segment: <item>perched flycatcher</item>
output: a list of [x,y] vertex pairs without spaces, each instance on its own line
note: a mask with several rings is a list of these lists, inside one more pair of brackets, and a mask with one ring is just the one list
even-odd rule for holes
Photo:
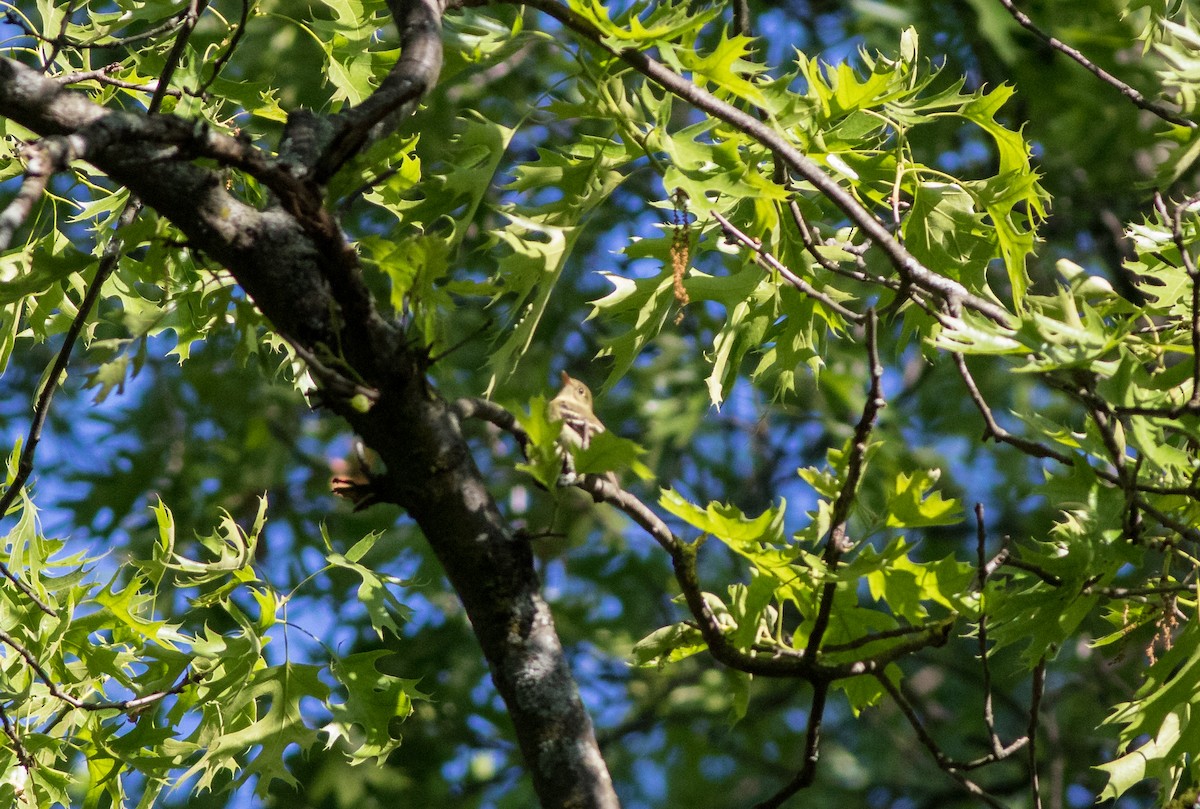
[[[563,481],[568,485],[574,481],[574,470],[570,454],[571,447],[586,448],[594,435],[604,432],[606,428],[593,411],[593,395],[588,386],[582,382],[571,377],[563,370],[562,375],[563,387],[556,396],[547,403],[547,416],[550,421],[560,421],[564,423],[559,439],[564,451],[564,470]],[[620,486],[615,473],[609,472],[604,477],[614,484]]]
[[571,377],[564,371],[561,375],[564,386],[560,391],[547,405],[547,413],[550,421],[562,421],[564,425],[561,435],[561,441],[566,445],[585,448],[589,445],[592,436],[605,431],[604,425],[593,413],[593,396],[588,386],[582,382]]

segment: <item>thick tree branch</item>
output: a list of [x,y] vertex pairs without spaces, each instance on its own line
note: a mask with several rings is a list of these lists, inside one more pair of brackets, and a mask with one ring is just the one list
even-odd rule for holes
[[357,106],[346,109],[333,119],[334,131],[332,141],[318,158],[314,167],[314,178],[321,184],[330,177],[346,162],[372,141],[391,133],[399,123],[410,115],[417,103],[435,84],[442,67],[441,18],[446,5],[445,0],[387,0],[389,9],[399,29],[401,38],[401,55],[377,91]]
[[[187,147],[212,140],[192,126],[169,116],[146,117],[132,113],[108,111],[12,59],[0,59],[0,114],[43,136],[69,136],[77,156],[92,163],[131,191],[185,232],[192,246],[232,269],[241,268],[238,280],[264,311],[271,310],[275,327],[308,345],[336,345],[329,321],[329,284],[323,275],[321,257],[312,240],[295,217],[277,207],[260,212],[231,195],[217,172],[189,164]],[[230,138],[239,151],[247,148]]]
[[[324,205],[317,186],[247,144],[170,117],[108,111],[11,59],[0,60],[0,114],[39,134],[70,137],[77,154],[126,187],[178,227],[193,247],[226,266],[276,329],[327,366],[352,369],[354,383],[380,395],[364,412],[346,399],[334,396],[324,403],[346,419],[387,468],[376,481],[377,498],[403,506],[422,529],[460,597],[510,715],[543,807],[617,807],[617,800],[538,583],[529,546],[511,532],[487,490],[485,480],[472,459],[453,411],[423,377],[428,358],[424,347],[411,345],[379,315],[358,271],[356,259]],[[195,156],[207,156],[254,174],[275,192],[279,202],[259,211],[229,193],[220,174],[188,162]]]

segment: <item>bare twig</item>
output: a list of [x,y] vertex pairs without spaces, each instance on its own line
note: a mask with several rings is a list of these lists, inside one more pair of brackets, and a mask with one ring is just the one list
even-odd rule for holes
[[118,71],[121,67],[121,63],[114,62],[93,70],[57,75],[52,77],[55,82],[62,86],[66,86],[91,80],[99,80],[109,78],[112,73]]
[[966,791],[982,800],[994,809],[1004,809],[1004,805],[977,784],[964,776],[960,770],[967,769],[959,766],[945,755],[929,732],[911,704],[898,687],[882,671],[876,677],[907,719],[922,744],[929,752],[939,767],[958,783]]
[[843,306],[824,293],[817,290],[805,280],[799,277],[783,264],[771,253],[765,249],[760,241],[751,237],[732,224],[726,217],[714,210],[711,213],[721,226],[727,238],[752,250],[760,261],[770,269],[776,272],[790,284],[802,293],[819,301],[829,309],[836,312],[848,321],[860,324],[864,316]]
[[819,682],[814,685],[814,693],[808,716],[805,744],[801,768],[790,782],[769,798],[754,805],[754,809],[776,809],[801,790],[811,785],[815,777],[819,754],[820,734],[829,686],[827,683]]
[[51,696],[77,709],[89,711],[114,710],[127,711],[135,711],[171,695],[180,693],[190,685],[199,680],[200,674],[193,672],[187,672],[180,682],[170,688],[149,693],[132,699],[112,701],[92,701],[82,700],[62,690],[51,676],[31,652],[21,643],[5,631],[0,630],[0,641],[11,648],[23,658],[46,688]]
[[42,39],[50,44],[50,48],[39,70],[44,74],[48,72],[67,40],[66,31],[77,5],[77,0],[70,0],[62,16],[58,34],[52,39]]
[[1072,464],[1072,459],[1065,454],[1053,449],[1008,432],[997,423],[988,404],[984,399],[976,383],[967,366],[964,356],[956,352],[951,353],[956,366],[972,400],[985,420],[985,432],[984,439],[991,438],[999,442],[1011,444],[1026,454],[1040,458],[1051,458],[1067,465]]
[[181,18],[180,30],[166,59],[162,73],[160,74],[157,87],[148,106],[148,110],[152,115],[159,109],[170,85],[171,80],[184,55],[188,41],[201,15],[208,5],[209,0],[191,0]]
[[1042,805],[1038,770],[1037,751],[1038,714],[1042,697],[1044,693],[1046,669],[1046,659],[1042,658],[1034,669],[1032,691],[1027,736],[1029,740],[1028,755],[1031,793],[1034,800],[1034,809],[1041,809]]
[[[70,355],[108,277],[115,267],[123,247],[120,230],[131,223],[141,209],[141,204],[131,198],[120,217],[117,231],[106,246],[94,277],[65,336],[64,340],[36,401],[33,418],[22,449],[14,479],[0,499],[0,516],[6,515],[33,471],[36,451],[54,394],[66,369]],[[54,610],[34,593],[31,587],[18,577],[4,564],[0,562],[0,572],[12,582],[46,614],[55,615]]]
[[994,572],[1006,563],[1011,556],[1011,548],[1007,545],[1008,539],[1007,535],[1004,539],[1004,544],[998,552],[986,564],[983,569],[984,578],[990,577]]
[[1057,587],[1062,586],[1063,582],[1060,577],[1033,564],[1018,558],[1009,556],[1004,562],[1004,566],[1017,568],[1032,573],[1044,582],[1052,586]]
[[1196,128],[1196,122],[1182,116],[1176,111],[1158,102],[1147,99],[1143,94],[1127,83],[1109,73],[1084,56],[1081,52],[1042,30],[1024,13],[1017,8],[1012,0],[997,0],[1021,26],[1032,33],[1052,48],[1062,53],[1079,64],[1102,81],[1116,89],[1136,106],[1172,123],[1189,128]]
[[903,625],[892,629],[865,634],[848,642],[824,644],[821,648],[822,653],[830,654],[851,651],[867,646],[875,642],[929,632],[930,630],[940,626],[941,622],[916,626]]
[[250,7],[250,0],[241,0],[241,6],[240,19],[230,40],[228,45],[218,58],[212,62],[212,71],[209,77],[196,91],[196,95],[204,95],[208,89],[216,80],[230,59],[245,33],[248,22]]
[[1086,587],[1081,591],[1086,594],[1095,593],[1108,598],[1117,599],[1138,599],[1147,597],[1188,593],[1196,593],[1196,588],[1195,584],[1179,583],[1180,584],[1141,587],[1135,588],[1113,587]]
[[[864,466],[870,436],[880,411],[886,404],[881,390],[882,365],[879,358],[877,332],[878,322],[874,309],[869,309],[867,315],[865,333],[870,379],[870,385],[860,419],[855,430],[846,464],[845,481],[833,505],[830,520],[831,528],[826,543],[823,558],[828,574],[832,576],[843,553],[849,549],[846,537],[847,524]],[[835,579],[823,584],[819,606],[805,650],[809,657],[815,657],[829,622],[838,584]]]
[[[590,494],[596,502],[605,502],[621,510],[652,537],[669,553],[673,555],[678,552],[683,543],[673,533],[663,520],[638,498],[603,475],[584,475],[574,485]],[[486,421],[511,434],[525,451],[530,441],[529,435],[519,423],[514,415],[505,408],[489,400],[472,397],[456,399],[451,408],[459,419],[478,419]]]
[[[5,21],[16,25],[20,28],[23,35],[31,37],[38,41],[78,50],[118,48],[157,37],[180,26],[188,10],[185,8],[157,26],[129,36],[106,39],[102,36],[87,42],[79,41],[71,39],[61,32],[57,37],[49,37],[29,26],[22,16],[10,13],[6,15]],[[8,2],[3,5],[11,7]]]
[[748,0],[734,0],[733,7],[733,30],[737,33],[743,36],[751,36],[751,17],[748,4]]
[[[102,84],[113,86],[120,88],[144,92],[152,94],[158,92],[161,82],[156,81],[141,85],[114,78],[110,74],[121,67],[120,63],[114,63],[95,70],[60,75],[53,78],[62,86],[67,86],[88,81],[96,81]],[[182,97],[183,93],[179,90],[167,88],[165,95],[177,98]]]
[[983,707],[983,717],[993,754],[998,755],[1002,752],[1003,748],[995,726],[987,629],[986,596],[985,586],[988,575],[988,568],[986,554],[986,530],[984,518],[984,508],[982,503],[976,503],[975,510],[977,525],[977,570],[978,584],[981,594],[981,606],[978,624],[977,638],[982,671]]
[[[871,275],[861,270],[847,270],[820,252],[816,235],[804,216],[796,199],[790,199],[789,210],[798,233],[806,250],[820,266],[830,272],[863,282],[875,284],[897,291],[901,289],[902,283],[894,279]],[[839,246],[847,252],[854,253],[861,246],[848,244]],[[861,255],[856,255],[861,264]]]
[[26,771],[30,770],[35,766],[35,762],[29,754],[20,738],[17,734],[14,726],[2,704],[0,704],[0,724],[4,733],[12,744],[19,763]]
[[[586,475],[574,484],[600,502],[605,502],[621,510],[661,545],[671,557],[676,578],[688,607],[710,651],[719,662],[737,670],[766,677],[797,678],[816,683],[875,673],[904,656],[920,649],[944,645],[955,623],[952,618],[898,631],[893,635],[907,639],[862,659],[824,664],[805,651],[781,647],[747,652],[734,646],[707,600],[695,567],[700,543],[683,543],[654,511],[633,494],[601,475]],[[512,434],[525,447],[529,439],[512,414],[498,404],[482,399],[464,398],[454,401],[453,410],[459,419],[476,418],[487,421]],[[894,636],[890,633],[880,633],[863,638],[861,645]],[[844,652],[858,647],[853,644],[846,644],[827,651]],[[866,411],[877,410],[882,402],[867,406]],[[856,484],[861,467],[854,474]],[[848,499],[843,508],[850,507]]]
[[301,358],[312,373],[325,384],[326,388],[343,397],[363,396],[372,405],[379,401],[381,395],[379,390],[352,379],[345,374],[326,364],[314,353],[285,333],[279,332],[280,336],[285,340],[296,354]]

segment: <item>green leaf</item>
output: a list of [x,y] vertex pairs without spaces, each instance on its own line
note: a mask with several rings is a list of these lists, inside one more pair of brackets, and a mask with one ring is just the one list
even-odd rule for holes
[[588,447],[575,450],[575,471],[581,474],[598,474],[613,470],[631,469],[641,480],[651,480],[654,476],[652,472],[639,458],[647,451],[637,443],[607,431],[593,436]]
[[529,474],[543,487],[551,491],[556,491],[559,477],[563,474],[563,460],[558,440],[564,426],[561,421],[550,421],[547,412],[547,402],[544,396],[539,395],[530,400],[528,409],[510,408],[529,437],[529,442],[526,448],[526,461],[517,464],[516,468]]
[[748,518],[735,505],[711,503],[704,509],[689,502],[671,488],[660,491],[659,505],[680,519],[719,541],[754,564],[761,571],[773,577],[778,581],[795,578],[794,564],[796,552],[785,543],[783,532],[783,517],[787,504],[781,501],[778,507],[767,509],[756,518]]
[[661,668],[670,663],[674,663],[705,651],[707,647],[698,629],[686,623],[679,623],[656,630],[635,644],[632,651],[631,660],[635,666]]
[[[880,555],[870,546],[865,546],[861,554],[864,563],[875,567],[866,577],[872,597],[888,606],[893,613],[914,625],[928,619],[928,603],[936,604],[952,612],[965,611],[967,607],[964,595],[975,573],[969,564],[956,561],[951,555],[935,562],[916,562],[910,558],[905,540],[901,538],[890,543],[887,549]],[[882,564],[871,564],[880,556],[887,561]]]
[[961,520],[961,504],[955,499],[946,500],[933,488],[940,478],[941,470],[933,469],[898,474],[886,503],[887,515],[885,524],[889,527],[921,527],[958,524]]
[[326,749],[341,741],[351,764],[374,763],[381,766],[389,754],[399,747],[402,738],[391,729],[397,721],[405,719],[413,713],[413,700],[427,698],[416,687],[418,681],[402,679],[380,672],[376,664],[394,654],[390,651],[378,650],[334,658],[330,664],[329,671],[346,691],[344,702],[330,702],[328,706],[334,718],[321,729],[328,735]]
[[1164,792],[1168,794],[1187,772],[1195,776],[1196,766],[1189,755],[1200,746],[1200,731],[1191,720],[1200,704],[1200,649],[1195,625],[1188,623],[1170,649],[1146,671],[1144,682],[1131,701],[1120,704],[1105,721],[1105,725],[1119,725],[1119,757],[1096,768],[1108,774],[1109,779],[1099,798],[1116,799],[1141,780],[1158,779],[1164,786]]
[[372,627],[380,639],[384,639],[384,629],[389,630],[396,635],[401,634],[397,619],[408,620],[411,612],[388,587],[405,584],[394,577],[377,573],[370,568],[358,563],[355,559],[360,558],[372,547],[382,533],[376,532],[359,541],[345,556],[337,553],[330,553],[326,557],[330,565],[353,572],[362,580],[356,592],[358,599],[367,610]]

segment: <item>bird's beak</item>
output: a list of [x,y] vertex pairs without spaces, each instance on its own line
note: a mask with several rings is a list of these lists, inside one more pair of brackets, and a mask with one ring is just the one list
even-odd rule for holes
[[561,373],[561,378],[564,385],[569,384],[571,379],[568,374],[564,369]]

